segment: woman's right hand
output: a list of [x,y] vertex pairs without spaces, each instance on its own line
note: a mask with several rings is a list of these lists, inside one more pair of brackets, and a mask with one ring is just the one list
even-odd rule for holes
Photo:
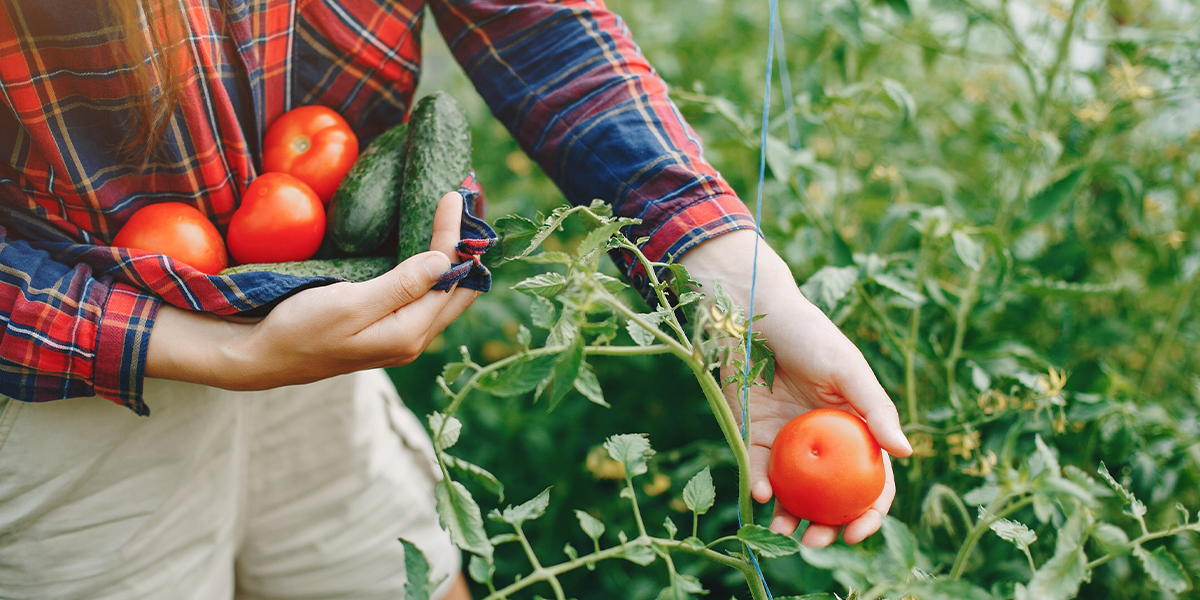
[[460,232],[462,196],[452,192],[441,199],[435,218],[431,251],[413,256],[382,276],[362,283],[338,283],[302,291],[278,304],[265,318],[255,321],[228,319],[162,305],[149,340],[146,376],[198,383],[233,390],[256,390],[309,382],[368,368],[402,365],[414,361],[431,341],[473,302],[480,292],[458,287],[447,293],[430,289],[450,266]]

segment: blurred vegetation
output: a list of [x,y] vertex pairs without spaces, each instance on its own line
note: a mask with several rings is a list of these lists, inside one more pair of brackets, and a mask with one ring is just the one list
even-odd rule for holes
[[[920,571],[960,577],[997,599],[1028,593],[1032,565],[1045,565],[1059,553],[1056,533],[1085,514],[1097,522],[1078,543],[1089,561],[1144,533],[1118,497],[1093,481],[1100,462],[1146,506],[1149,531],[1162,530],[1200,508],[1200,36],[1200,10],[1186,0],[788,0],[780,5],[795,108],[789,123],[776,81],[763,220],[765,238],[785,257],[806,293],[860,346],[898,407],[918,455],[895,463],[898,494],[891,513],[919,540]],[[466,434],[455,452],[495,473],[506,485],[506,502],[520,502],[553,485],[548,515],[525,526],[540,555],[561,557],[564,544],[591,547],[573,515],[576,508],[606,519],[610,531],[634,529],[599,445],[613,433],[647,432],[659,453],[644,481],[642,509],[648,523],[683,514],[679,494],[690,476],[711,464],[719,496],[717,507],[701,524],[710,540],[737,527],[733,461],[693,377],[678,361],[665,357],[597,358],[593,363],[611,409],[568,399],[551,412],[524,397],[500,399],[480,394],[458,411]],[[744,198],[755,197],[768,3],[731,0],[656,1],[610,0],[707,145],[707,156]],[[431,27],[427,25],[425,89],[446,88],[465,104],[474,121],[475,168],[488,196],[488,217],[551,211],[563,198],[487,111]],[[446,405],[434,378],[464,344],[481,360],[494,361],[518,351],[518,326],[529,323],[530,299],[507,288],[537,270],[510,262],[496,271],[496,284],[413,365],[391,371],[403,397],[419,416]],[[858,572],[884,549],[879,534],[837,560],[813,554],[769,560],[764,566],[777,596],[884,585]],[[1101,563],[1077,592],[1082,598],[1200,598],[1170,573],[1147,574],[1145,558],[1126,553]],[[562,579],[572,597],[654,599],[668,582],[665,573],[618,560]],[[974,505],[994,503],[1038,536],[1028,555],[977,521]],[[1146,551],[1169,550],[1192,583],[1200,576],[1200,537],[1194,533],[1146,541]],[[719,597],[746,596],[739,575],[699,563],[679,565]],[[528,572],[523,554],[499,552],[497,580]],[[546,246],[570,246],[582,232],[569,228]],[[1076,594],[1060,580],[1046,598]]]

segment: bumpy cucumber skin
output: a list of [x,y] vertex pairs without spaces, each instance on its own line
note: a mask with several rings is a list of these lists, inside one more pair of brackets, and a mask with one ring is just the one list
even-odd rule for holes
[[363,256],[375,251],[386,239],[397,221],[398,201],[402,187],[407,139],[407,124],[400,124],[389,129],[375,140],[364,150],[340,184],[328,210],[329,222],[326,239],[339,251],[350,256]]
[[356,282],[360,282],[375,278],[389,271],[397,264],[394,258],[385,256],[377,257],[360,257],[273,263],[249,264],[240,265],[223,270],[219,275],[231,275],[256,272],[268,272],[305,277],[334,277]]
[[410,117],[402,189],[399,203],[397,260],[402,261],[411,256],[428,250],[432,235],[434,217],[438,202],[443,195],[456,190],[470,173],[471,135],[466,112],[451,95],[438,91],[418,101]]

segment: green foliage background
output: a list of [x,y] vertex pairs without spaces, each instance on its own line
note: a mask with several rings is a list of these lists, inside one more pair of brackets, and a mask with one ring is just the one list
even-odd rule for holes
[[[1036,480],[1049,459],[1035,448],[1038,435],[1058,462],[1092,475],[1102,460],[1117,480],[1145,502],[1151,532],[1181,520],[1175,503],[1200,510],[1200,274],[1200,12],[1186,0],[886,0],[783,0],[782,21],[797,108],[793,129],[784,117],[777,80],[763,220],[766,238],[787,260],[806,291],[862,349],[899,409],[919,456],[895,462],[898,493],[892,512],[918,539],[924,570],[946,576],[959,561],[962,578],[1000,599],[1023,593],[1015,588],[1055,554],[1056,533],[1079,506],[1134,538],[1144,533],[1115,496],[1074,475],[1091,500],[1034,485],[1011,499],[1030,498],[1007,517],[1027,524],[1041,541],[1024,553],[985,528],[974,551],[957,561],[975,519],[974,500]],[[737,528],[733,462],[691,373],[667,356],[593,359],[611,410],[574,396],[549,413],[526,398],[498,399],[478,393],[459,413],[465,434],[455,452],[495,473],[507,486],[505,503],[525,501],[552,485],[549,513],[525,527],[541,556],[562,558],[563,544],[591,547],[573,516],[576,508],[605,519],[609,534],[634,528],[616,479],[605,479],[601,443],[613,433],[646,432],[658,451],[641,500],[647,523],[690,521],[677,500],[685,482],[706,465],[713,465],[719,503],[701,522],[701,538],[714,539]],[[767,0],[610,0],[707,145],[707,156],[745,199],[754,199],[767,24]],[[434,27],[427,26],[424,90],[446,88],[464,103],[473,119],[475,167],[489,197],[488,216],[550,212],[563,198],[492,117],[449,56]],[[496,271],[496,284],[414,364],[391,372],[410,408],[424,416],[447,402],[433,379],[461,344],[489,362],[516,352],[518,326],[529,321],[529,298],[507,288],[536,269],[510,262]],[[853,557],[814,568],[798,555],[765,562],[776,595],[862,589],[852,561],[874,556],[884,543],[877,534]],[[1047,597],[1200,598],[1198,592],[1165,593],[1131,554],[1104,561],[1076,593],[1065,576]],[[662,570],[611,561],[562,579],[572,597],[654,599],[668,582]],[[681,571],[698,576],[716,597],[746,596],[740,575],[700,563],[680,563]],[[1148,551],[1164,546],[1179,559],[1192,583],[1200,576],[1200,537],[1189,533],[1146,543]],[[499,582],[529,571],[522,555],[501,550],[497,557]],[[1095,534],[1083,547],[1090,561],[1106,553]],[[581,232],[569,229],[546,245],[570,246]],[[499,503],[477,491],[485,512]]]

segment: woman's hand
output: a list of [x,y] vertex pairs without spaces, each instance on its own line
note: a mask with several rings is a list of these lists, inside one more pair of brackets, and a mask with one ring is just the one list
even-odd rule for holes
[[442,197],[435,218],[431,251],[409,258],[388,273],[367,282],[334,284],[302,291],[280,303],[262,320],[227,319],[166,306],[161,308],[150,336],[146,375],[210,385],[232,390],[256,390],[309,382],[368,368],[403,365],[416,359],[432,339],[469,306],[479,293],[468,289],[455,289],[449,293],[430,290],[450,265],[459,236],[463,199],[457,192]]
[[[785,262],[759,239],[758,279],[755,294],[755,313],[767,315],[754,326],[763,333],[775,355],[776,364],[773,391],[754,386],[750,392],[751,444],[749,448],[752,496],[763,504],[773,496],[767,473],[771,444],[784,423],[811,409],[827,407],[853,411],[864,418],[877,441],[890,454],[907,457],[912,451],[901,429],[896,409],[861,353],[822,312],[802,296]],[[757,234],[743,229],[709,240],[684,255],[680,260],[710,295],[718,281],[744,310],[749,307],[751,266]],[[896,492],[890,461],[885,461],[887,479],[881,496],[867,513],[845,526],[842,538],[849,544],[858,543],[878,530]],[[834,542],[843,528],[812,523],[805,532],[802,541],[807,546],[825,546]],[[790,535],[800,522],[776,503],[771,530]],[[726,394],[737,420],[741,420],[741,404],[730,385]]]

